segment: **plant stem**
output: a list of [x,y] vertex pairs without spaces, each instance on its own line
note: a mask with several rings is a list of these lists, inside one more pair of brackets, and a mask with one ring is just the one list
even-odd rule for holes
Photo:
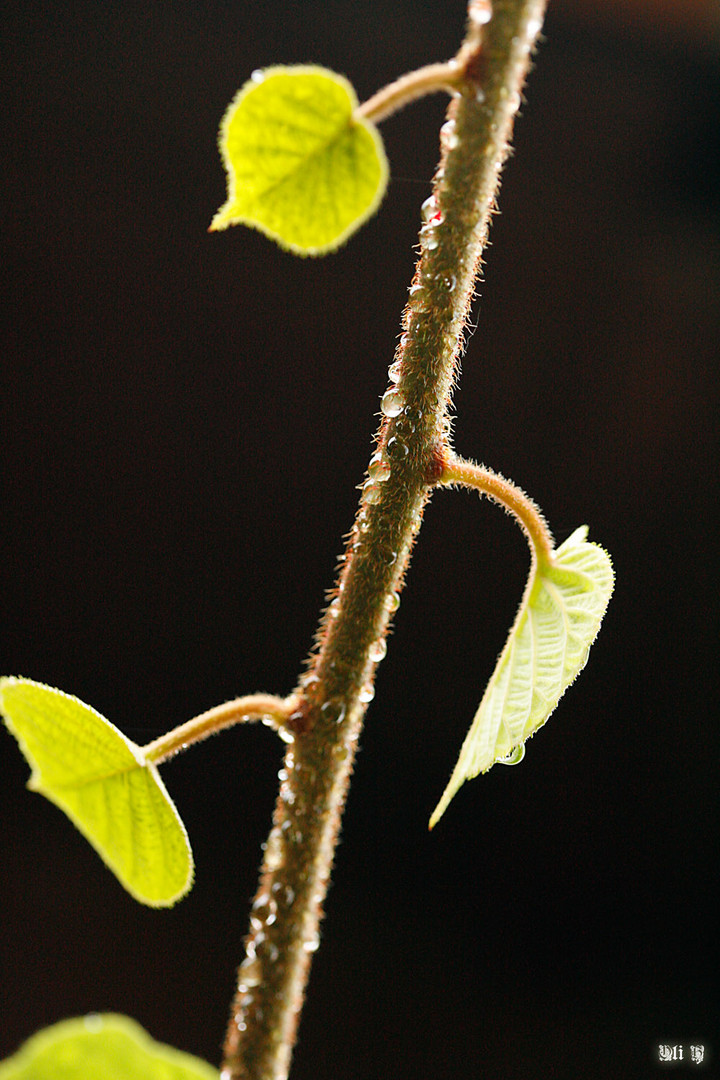
[[289,741],[293,740],[287,726],[290,717],[297,708],[298,700],[294,694],[285,699],[265,694],[255,694],[236,699],[213,708],[188,721],[141,748],[146,761],[159,765],[191,745],[237,723],[263,720],[280,732]]
[[498,474],[481,466],[463,460],[450,453],[445,464],[439,482],[444,485],[460,485],[472,488],[499,503],[515,517],[527,535],[533,554],[533,561],[537,560],[542,563],[551,562],[554,544],[546,522],[537,504],[514,484]]
[[362,104],[355,111],[356,117],[377,123],[403,108],[411,102],[428,94],[441,91],[451,92],[456,89],[462,73],[455,60],[448,62],[429,65],[405,75],[383,88]]
[[312,954],[319,944],[319,925],[356,746],[372,688],[375,669],[385,650],[385,638],[428,497],[442,477],[448,452],[450,400],[481,256],[531,52],[542,21],[545,0],[496,0],[489,22],[486,3],[476,0],[470,6],[467,36],[455,61],[461,73],[443,130],[442,154],[421,232],[422,251],[404,315],[403,334],[392,373],[394,382],[382,400],[383,418],[358,513],[343,559],[335,597],[320,622],[316,649],[298,689],[298,708],[292,719],[296,739],[287,749],[272,829],[267,843],[226,1040],[222,1080],[286,1080]]

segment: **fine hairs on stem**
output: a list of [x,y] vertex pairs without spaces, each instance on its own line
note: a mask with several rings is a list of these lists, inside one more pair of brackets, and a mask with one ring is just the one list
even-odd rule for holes
[[[614,588],[612,560],[580,524],[556,549],[547,524],[533,499],[499,474],[454,454],[449,415],[471,306],[517,110],[544,13],[543,0],[469,0],[466,36],[454,58],[405,75],[360,105],[348,79],[313,64],[257,70],[234,97],[220,125],[219,147],[228,176],[228,199],[211,221],[212,232],[237,224],[255,227],[289,251],[312,257],[335,251],[376,209],[387,187],[388,163],[376,122],[423,96],[444,90],[451,98],[440,134],[440,157],[429,196],[420,207],[419,254],[380,406],[381,418],[352,527],[302,675],[288,697],[256,692],[214,707],[141,747],[79,697],[19,675],[0,677],[0,712],[31,768],[29,786],[63,809],[131,896],[152,908],[172,907],[193,887],[194,859],[187,832],[157,767],[192,745],[238,723],[260,722],[274,729],[285,745],[280,784],[230,1011],[220,1080],[286,1080],[323,913],[348,786],[378,664],[382,661],[427,502],[438,487],[468,487],[500,504],[515,517],[531,544],[531,566],[524,596],[444,791],[427,825],[433,829],[463,784],[499,763],[516,764],[585,664]],[[70,1021],[74,1074],[104,1070],[88,1064],[87,1029]],[[133,1045],[135,1024],[119,1016],[106,1021]],[[111,1045],[112,1067],[134,1073],[135,1066]],[[212,1066],[200,1062],[192,1075],[212,1075]],[[169,1047],[156,1052],[167,1064]]]
[[342,563],[334,601],[321,620],[315,649],[293,700],[295,738],[287,746],[280,788],[254,903],[225,1044],[222,1080],[286,1080],[312,957],[319,943],[319,928],[354,755],[394,606],[391,600],[401,590],[425,504],[449,460],[449,407],[477,274],[531,54],[544,14],[544,0],[495,0],[491,13],[487,0],[471,0],[466,38],[453,62],[429,67],[373,97],[360,111],[376,119],[420,95],[443,87],[453,90],[432,194],[433,243],[423,245],[402,324],[402,342],[396,360],[403,377],[396,389],[401,408],[388,401],[376,439],[378,460],[391,465],[381,483],[373,483],[373,462]]

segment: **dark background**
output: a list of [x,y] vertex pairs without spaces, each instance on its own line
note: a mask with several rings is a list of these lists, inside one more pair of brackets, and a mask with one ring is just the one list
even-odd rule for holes
[[[718,748],[717,357],[720,322],[720,24],[711,5],[576,5],[567,0],[551,10],[506,177],[456,404],[456,448],[512,477],[539,501],[559,541],[583,521],[614,556],[618,588],[588,667],[517,769],[497,769],[464,788],[432,836],[425,825],[450,771],[522,592],[528,560],[522,535],[498,509],[464,493],[438,493],[427,514],[363,739],[294,1066],[293,1080],[657,1077],[657,1043],[702,1043],[720,1061],[718,974]],[[432,98],[383,124],[393,176],[383,209],[340,253],[321,261],[294,259],[248,229],[208,235],[206,226],[226,195],[215,130],[229,99],[256,66],[314,60],[349,75],[362,99],[405,70],[454,54],[463,31],[463,3],[324,0],[268,6],[249,3],[26,3],[4,6],[4,91],[1,594],[0,670],[57,685],[91,703],[140,743],[224,699],[259,689],[286,694],[295,684],[355,508],[413,264],[420,203],[428,196],[444,102]],[[59,811],[24,790],[27,769],[12,739],[2,733],[0,1055],[42,1025],[93,1009],[130,1012],[154,1035],[217,1062],[259,858],[270,817],[282,748],[266,728],[235,729],[167,765],[162,774],[188,826],[198,864],[195,891],[171,912],[149,911],[130,900]]]

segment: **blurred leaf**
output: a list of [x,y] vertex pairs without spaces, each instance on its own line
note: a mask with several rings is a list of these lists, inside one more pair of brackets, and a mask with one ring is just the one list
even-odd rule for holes
[[184,827],[153,763],[145,763],[141,749],[92,708],[60,691],[26,679],[0,678],[0,711],[33,770],[28,786],[59,806],[89,841],[124,886],[137,900],[154,907],[170,906],[187,893],[192,883],[193,868],[192,855]]
[[153,1040],[134,1020],[115,1014],[92,1014],[86,1017],[62,1021],[34,1035],[11,1057],[0,1063],[0,1080],[219,1080],[219,1072],[200,1059]]
[[306,255],[321,255],[338,247],[376,210],[386,188],[388,171],[382,141],[374,125],[353,115],[358,103],[353,89],[344,78],[318,66],[274,67],[257,73],[243,86],[229,107],[221,124],[219,143],[228,178],[228,200],[212,220],[211,231],[239,223],[255,227],[289,250]]
[[552,561],[535,568],[514,624],[480,704],[447,787],[430,820],[431,829],[438,822],[464,781],[486,771],[498,760],[513,764],[522,759],[524,742],[547,721],[562,695],[586,663],[590,646],[595,638],[613,590],[614,578],[610,558],[602,548],[587,541],[587,526],[575,531],[553,554]]

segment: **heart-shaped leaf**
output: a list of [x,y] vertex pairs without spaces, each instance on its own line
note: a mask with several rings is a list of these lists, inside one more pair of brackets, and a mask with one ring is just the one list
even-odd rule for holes
[[514,624],[480,704],[447,787],[430,820],[431,829],[438,821],[464,781],[486,771],[497,761],[516,762],[522,758],[524,741],[546,722],[562,695],[586,663],[590,646],[595,638],[612,593],[614,578],[610,557],[601,547],[587,541],[587,526],[575,531],[553,554],[551,561],[537,562]]
[[41,793],[63,810],[89,841],[125,887],[137,900],[154,907],[170,906],[186,894],[192,884],[193,860],[185,828],[158,774],[155,765],[145,761],[141,750],[100,714],[76,698],[42,684],[25,679],[5,678],[0,680],[0,708],[10,731],[14,734],[33,771],[27,786]]
[[154,1040],[133,1020],[118,1014],[92,1014],[85,1017],[62,1021],[35,1034],[11,1057],[0,1063],[0,1080],[219,1080],[218,1071],[200,1059]]
[[354,115],[358,99],[347,80],[323,68],[311,66],[275,67],[256,73],[235,97],[221,124],[219,143],[228,178],[228,198],[211,223],[211,230],[223,229],[230,224],[242,223],[259,229],[284,247],[303,255],[320,255],[339,247],[377,208],[386,188],[388,169],[382,141],[374,125]]

